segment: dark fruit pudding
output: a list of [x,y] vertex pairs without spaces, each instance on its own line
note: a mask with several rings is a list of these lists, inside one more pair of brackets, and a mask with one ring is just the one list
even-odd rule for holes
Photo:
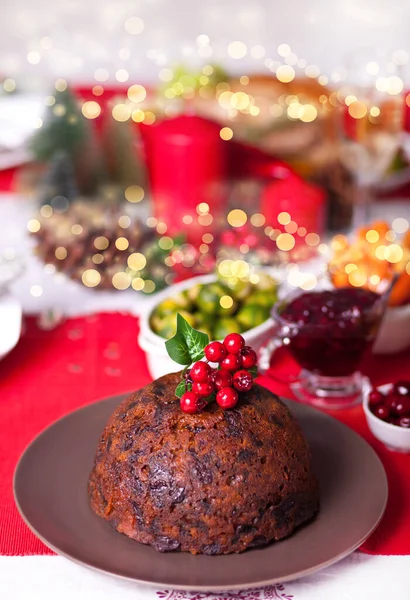
[[393,385],[389,391],[384,393],[377,389],[373,389],[369,395],[368,402],[370,410],[376,417],[389,423],[404,428],[410,428],[410,381],[400,381]]
[[281,336],[295,358],[302,368],[325,377],[346,377],[357,371],[365,351],[373,339],[382,314],[382,303],[378,295],[368,290],[352,288],[343,288],[335,290],[303,293],[286,304],[279,307],[274,316],[281,326]]

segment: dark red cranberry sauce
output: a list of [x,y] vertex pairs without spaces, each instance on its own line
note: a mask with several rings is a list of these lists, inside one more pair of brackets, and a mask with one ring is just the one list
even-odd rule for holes
[[[279,315],[282,319],[283,331],[282,336],[289,339],[288,347],[301,367],[320,375],[337,377],[350,375],[358,369],[365,350],[371,341],[380,318],[380,310],[371,310],[380,296],[370,291],[356,288],[342,288],[337,290],[302,293],[280,310]],[[289,325],[289,336],[285,335],[285,325]]]

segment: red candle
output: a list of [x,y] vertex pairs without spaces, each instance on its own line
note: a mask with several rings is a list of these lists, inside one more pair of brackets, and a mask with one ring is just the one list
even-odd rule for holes
[[[298,228],[305,228],[307,232],[320,234],[324,231],[326,207],[326,197],[325,193],[322,189],[307,182],[294,173],[290,173],[287,177],[268,183],[264,189],[261,200],[261,213],[266,217],[266,224],[282,230],[286,229],[287,219],[285,214],[281,217],[282,225],[278,220],[279,213],[288,213],[291,221],[295,222]],[[301,238],[300,234],[295,234],[295,240]]]
[[201,243],[202,234],[209,230],[213,219],[219,216],[225,205],[226,197],[226,144],[219,135],[220,126],[215,123],[199,117],[183,115],[172,119],[165,120],[155,125],[141,127],[146,145],[154,215],[160,221],[167,225],[167,235],[173,235],[182,232],[186,233],[188,241],[196,245]]

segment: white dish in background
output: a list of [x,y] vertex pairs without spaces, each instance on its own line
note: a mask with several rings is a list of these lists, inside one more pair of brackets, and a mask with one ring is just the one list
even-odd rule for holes
[[[387,422],[380,419],[373,414],[369,407],[369,393],[366,393],[363,400],[363,407],[369,428],[375,437],[380,441],[390,450],[403,453],[410,453],[410,429],[404,428]],[[375,388],[384,394],[390,390],[392,384],[386,384]]]
[[0,359],[4,358],[16,345],[20,338],[22,322],[22,310],[20,302],[5,291],[0,297]]
[[[157,305],[165,299],[198,283],[211,283],[218,278],[214,275],[206,275],[194,277],[174,285],[159,293],[155,297],[152,303],[140,318],[140,331],[138,342],[141,348],[145,351],[149,370],[152,377],[155,379],[171,372],[179,371],[182,367],[175,362],[168,356],[165,345],[165,339],[153,332],[150,326],[150,316]],[[264,344],[269,340],[273,333],[274,327],[274,321],[270,318],[263,323],[243,333],[246,343],[252,346],[256,352]]]

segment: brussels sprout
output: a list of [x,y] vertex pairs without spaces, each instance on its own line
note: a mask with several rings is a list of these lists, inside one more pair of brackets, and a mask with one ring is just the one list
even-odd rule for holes
[[180,309],[189,309],[192,303],[190,299],[184,291],[177,293],[173,295],[171,299],[177,304]]
[[240,323],[236,319],[232,318],[223,318],[218,320],[215,325],[213,331],[213,336],[212,336],[214,340],[221,340],[226,337],[230,333],[241,333],[242,329]]
[[179,304],[175,300],[174,298],[167,298],[161,302],[156,308],[154,312],[158,317],[162,318],[168,315],[175,314],[180,308]]
[[234,298],[239,301],[246,299],[248,295],[252,292],[253,286],[249,281],[243,281],[239,280],[236,284],[230,286],[231,293]]
[[260,306],[264,308],[271,309],[277,300],[277,296],[276,289],[269,289],[265,290],[255,289],[248,297],[244,302],[245,305],[251,304],[255,304]]
[[191,302],[195,302],[197,299],[200,292],[204,285],[200,284],[195,284],[195,285],[186,290],[185,291],[186,296],[189,300]]
[[269,310],[263,307],[258,304],[247,304],[240,309],[236,317],[236,318],[245,331],[257,326],[264,322],[269,316]]
[[[176,332],[177,324],[177,313],[172,313],[155,322],[155,332],[163,338],[168,339],[174,336]],[[188,312],[184,310],[178,310],[179,314],[192,326],[194,326],[195,320],[194,316]],[[151,323],[154,321],[151,319]]]
[[226,287],[216,282],[210,284],[203,287],[200,292],[196,301],[197,305],[202,312],[208,314],[215,314],[220,307],[219,301],[222,296],[229,293]]

